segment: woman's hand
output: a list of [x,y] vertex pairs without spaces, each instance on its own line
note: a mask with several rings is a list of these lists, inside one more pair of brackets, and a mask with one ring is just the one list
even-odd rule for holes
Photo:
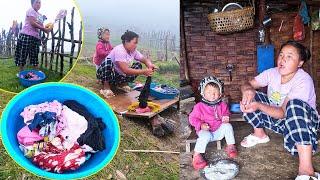
[[230,117],[228,116],[223,116],[222,118],[222,122],[225,123],[229,123],[230,119]]
[[256,93],[254,89],[252,88],[248,88],[242,91],[242,100],[240,104],[247,105],[249,104],[254,100],[255,94]]
[[153,72],[154,72],[153,69],[148,68],[143,70],[143,75],[148,76],[146,77],[151,76],[152,76]]
[[206,130],[207,132],[210,128],[210,126],[206,123],[202,123],[201,126],[201,130]]
[[246,113],[250,113],[254,112],[259,109],[260,109],[260,103],[258,102],[251,102],[251,103],[246,105],[241,103],[240,101],[240,108],[242,112]]
[[52,28],[48,28],[44,27],[43,30],[44,32],[48,34],[50,31],[51,33]]
[[150,69],[155,70],[159,69],[157,66],[151,63],[150,64],[149,63],[147,67]]

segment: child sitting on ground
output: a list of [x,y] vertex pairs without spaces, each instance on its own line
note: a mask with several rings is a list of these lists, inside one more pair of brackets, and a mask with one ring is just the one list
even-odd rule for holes
[[102,27],[103,28],[99,28],[97,33],[98,37],[99,40],[98,40],[93,58],[93,62],[95,65],[97,70],[101,64],[109,54],[113,48],[109,40],[110,38],[110,30]]
[[235,158],[237,154],[233,129],[229,121],[229,117],[230,113],[227,104],[224,102],[222,102],[223,82],[216,78],[211,76],[210,76],[203,79],[200,83],[199,90],[201,94],[202,98],[201,102],[197,103],[194,107],[192,111],[189,116],[189,121],[192,126],[194,126],[198,136],[196,143],[192,162],[194,169],[198,170],[203,168],[207,166],[207,162],[202,157],[201,153],[205,153],[206,147],[209,142],[223,139],[225,137],[227,145],[225,150],[229,158]]

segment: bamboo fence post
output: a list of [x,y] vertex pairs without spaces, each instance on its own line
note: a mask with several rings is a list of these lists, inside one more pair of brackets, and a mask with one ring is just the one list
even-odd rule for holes
[[[40,67],[42,68],[43,67],[44,59],[44,48],[45,47],[41,46],[41,56]],[[42,34],[44,32],[41,32],[41,36]]]
[[55,50],[56,54],[56,58],[55,67],[55,72],[58,72],[59,63],[58,65],[59,60],[59,56],[61,40],[61,20],[59,20],[58,27],[59,25],[58,32],[58,36],[57,41],[56,52]]
[[63,18],[62,33],[61,45],[60,60],[60,73],[61,77],[63,75],[64,65],[64,47],[65,31],[66,21],[66,17]]
[[75,46],[74,37],[74,32],[73,34],[74,26],[74,12],[75,8],[73,6],[71,16],[71,25],[69,26],[70,30],[71,45],[70,60],[69,65],[69,69],[71,69],[73,64],[73,59]]
[[78,48],[77,57],[80,55],[80,51],[82,46],[82,22],[80,22],[79,38]]
[[53,68],[53,64],[54,56],[55,42],[54,36],[55,36],[52,28],[51,33],[51,49],[50,64],[50,69],[52,72]]

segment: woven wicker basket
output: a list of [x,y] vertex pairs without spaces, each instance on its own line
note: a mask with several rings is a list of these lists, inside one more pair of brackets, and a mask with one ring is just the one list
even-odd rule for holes
[[239,9],[230,11],[214,13],[210,13],[208,16],[210,26],[213,31],[219,34],[227,34],[229,33],[241,31],[253,27],[254,21],[254,15],[255,11],[253,7],[244,7],[243,9]]

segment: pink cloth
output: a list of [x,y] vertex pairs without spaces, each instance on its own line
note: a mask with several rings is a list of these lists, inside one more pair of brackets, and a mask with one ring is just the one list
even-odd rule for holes
[[29,131],[31,130],[27,127],[29,126],[26,126],[21,129],[20,130],[17,134],[17,138],[19,143],[25,145],[25,146],[32,145],[36,142],[44,139],[44,137],[40,136],[38,131],[34,130],[35,131]]
[[137,50],[136,50],[132,52],[128,53],[126,49],[124,48],[123,44],[122,44],[113,48],[113,49],[107,57],[108,58],[110,58],[114,64],[115,68],[115,70],[119,73],[123,75],[125,75],[120,69],[117,64],[117,63],[114,62],[124,62],[128,64],[128,68],[130,66],[134,59],[135,60],[140,61],[145,57]]
[[316,96],[313,81],[309,74],[302,69],[298,69],[298,70],[292,79],[288,82],[284,84],[281,84],[281,75],[279,72],[277,67],[266,70],[257,76],[255,78],[259,85],[263,87],[268,86],[268,90],[267,94],[270,101],[272,105],[278,106],[282,105],[287,96],[290,100],[295,99],[299,99],[309,104],[312,108],[316,109]]
[[194,126],[197,133],[201,130],[201,124],[203,123],[207,123],[211,129],[208,129],[212,132],[216,131],[221,125],[223,121],[221,121],[223,116],[229,116],[230,114],[227,104],[224,102],[219,103],[219,104],[214,106],[210,106],[202,102],[198,102],[194,107],[192,111],[189,115],[189,121],[192,126]]
[[46,102],[36,105],[30,105],[24,108],[23,112],[20,114],[24,119],[24,123],[26,124],[30,124],[31,120],[33,120],[34,119],[34,115],[39,112],[44,112],[48,111],[51,112],[55,112],[58,119],[61,114],[62,108],[62,104],[59,102],[55,100],[51,102]]
[[40,39],[39,32],[41,31],[37,28],[33,27],[28,19],[28,17],[34,17],[39,24],[43,25],[43,17],[40,13],[36,11],[32,8],[30,8],[26,13],[25,23],[20,33],[32,36],[37,38]]
[[93,59],[93,63],[98,66],[102,65],[101,64],[104,60],[109,54],[113,48],[111,44],[109,43],[111,42],[107,42],[100,40],[99,40],[96,45],[95,53],[94,54]]

